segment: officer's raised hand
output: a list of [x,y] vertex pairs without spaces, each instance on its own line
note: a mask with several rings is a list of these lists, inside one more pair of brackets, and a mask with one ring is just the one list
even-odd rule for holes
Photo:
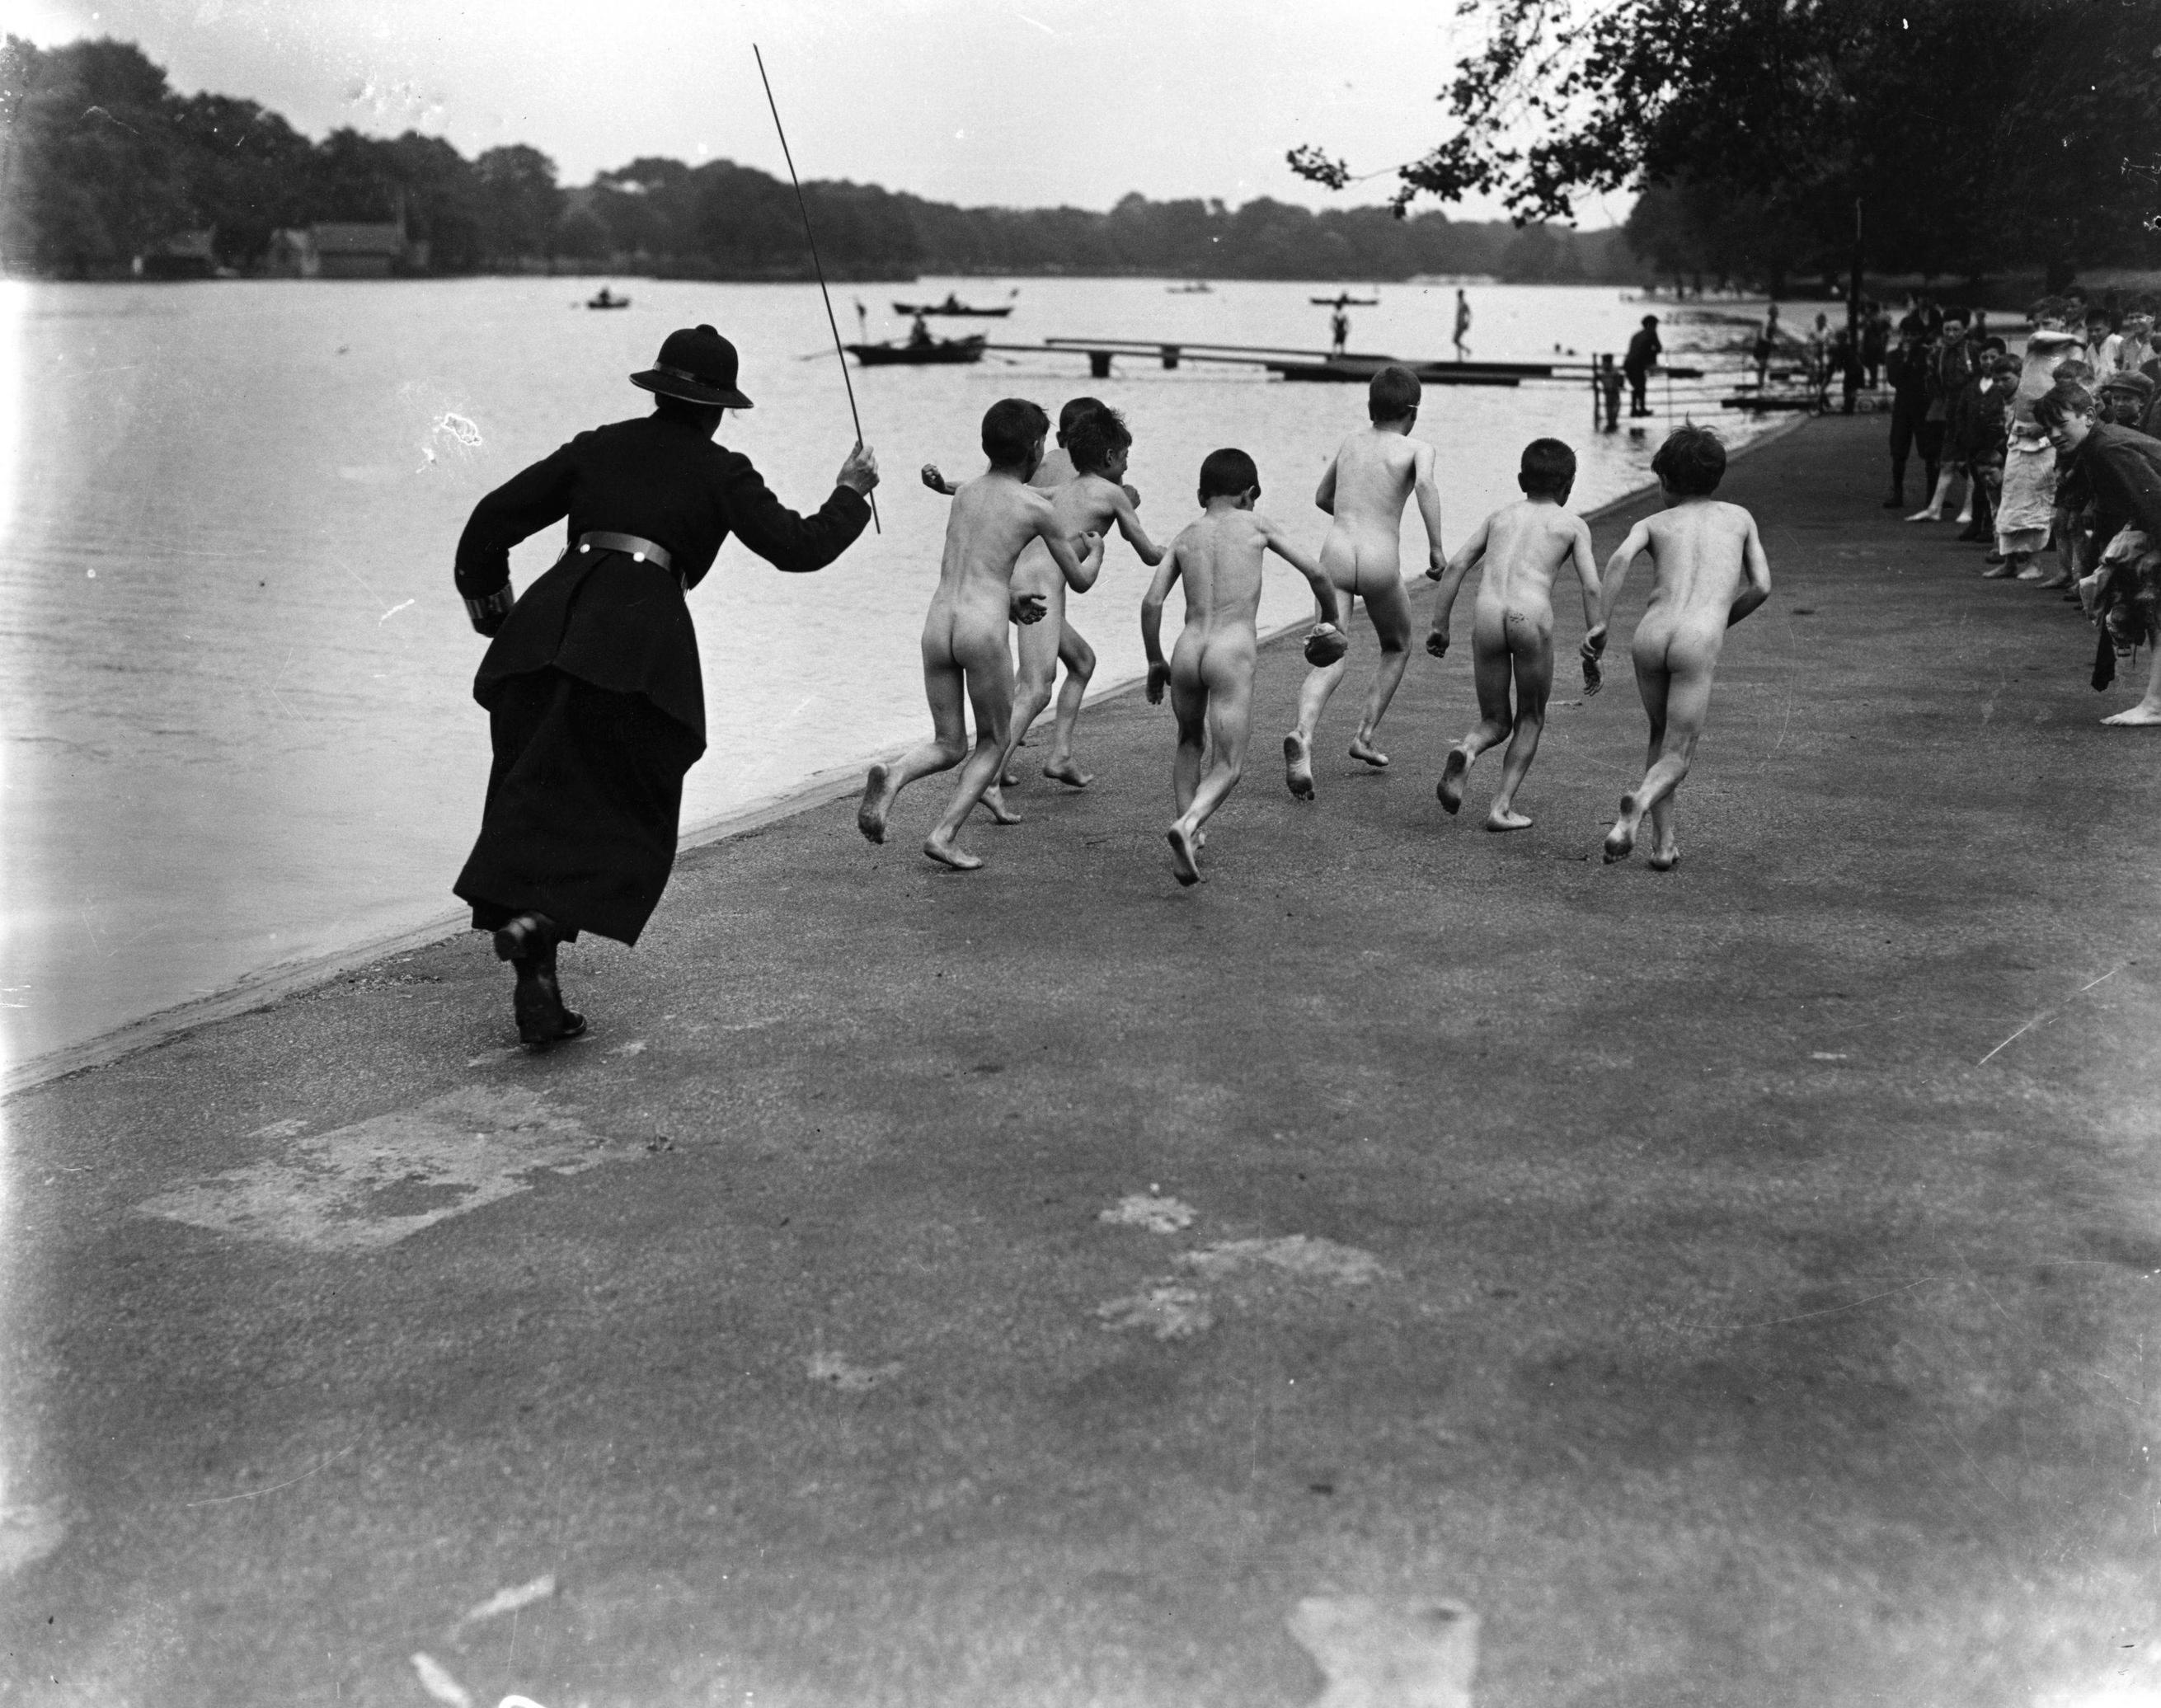
[[875,452],[859,440],[846,459],[836,478],[836,485],[847,487],[866,497],[880,480]]

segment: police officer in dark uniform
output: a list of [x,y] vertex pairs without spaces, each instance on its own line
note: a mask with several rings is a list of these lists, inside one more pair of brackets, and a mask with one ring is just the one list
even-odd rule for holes
[[[454,888],[517,975],[513,1008],[521,1041],[538,1048],[582,1033],[586,1020],[564,1007],[556,978],[555,947],[587,930],[632,945],[661,897],[675,855],[682,777],[706,748],[700,662],[685,594],[703,578],[730,534],[783,571],[815,571],[836,560],[870,519],[867,495],[878,480],[875,455],[859,444],[843,463],[831,497],[808,518],[782,506],[745,456],[712,442],[725,409],[752,407],[737,387],[737,351],[710,325],[671,334],[654,367],[630,378],[659,399],[653,414],[585,432],[485,497],[476,508],[456,548],[456,581],[478,632],[492,638],[475,682],[475,697],[489,712],[494,758],[479,837]],[[519,598],[509,586],[508,552],[516,543],[568,517],[565,551]]]

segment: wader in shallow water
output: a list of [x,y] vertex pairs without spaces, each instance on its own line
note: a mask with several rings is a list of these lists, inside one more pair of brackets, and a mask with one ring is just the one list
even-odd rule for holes
[[[517,972],[514,1008],[521,1042],[540,1048],[583,1032],[585,1019],[564,1008],[556,979],[555,948],[586,930],[633,945],[660,898],[675,854],[682,777],[706,748],[701,672],[686,593],[703,578],[730,533],[783,571],[813,571],[831,562],[857,537],[871,514],[865,496],[877,481],[875,456],[858,445],[820,512],[806,518],[780,504],[747,458],[711,442],[725,409],[752,407],[737,387],[737,353],[711,325],[671,334],[654,367],[630,378],[660,399],[653,414],[585,432],[481,500],[458,543],[455,579],[478,631],[493,638],[475,680],[474,696],[489,711],[493,758],[479,838],[453,888]],[[509,586],[508,551],[518,542],[567,517],[568,542],[558,561],[518,598]]]

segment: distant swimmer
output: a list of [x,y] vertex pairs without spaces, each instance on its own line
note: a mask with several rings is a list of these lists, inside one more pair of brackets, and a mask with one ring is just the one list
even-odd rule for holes
[[1331,356],[1341,357],[1345,353],[1351,325],[1345,308],[1339,305],[1333,312],[1330,321],[1332,343]]
[[1455,357],[1459,362],[1466,359],[1470,352],[1466,337],[1472,324],[1472,312],[1465,291],[1458,287],[1456,293],[1454,331],[1454,345]]
[[[1168,685],[1179,730],[1172,788],[1178,815],[1168,831],[1175,877],[1187,886],[1200,881],[1198,852],[1205,839],[1203,826],[1239,782],[1249,739],[1252,690],[1258,645],[1256,620],[1263,583],[1263,554],[1272,549],[1298,570],[1313,587],[1324,620],[1306,638],[1341,644],[1337,596],[1319,564],[1293,545],[1278,526],[1253,511],[1261,490],[1254,461],[1242,450],[1226,449],[1211,453],[1201,466],[1198,497],[1206,513],[1180,533],[1163,560],[1142,604],[1142,634],[1148,661],[1148,699],[1159,705]],[[1173,586],[1184,581],[1185,622],[1169,662],[1163,656],[1160,635],[1162,609]]]
[[[1009,739],[994,789],[1018,781],[1013,758],[1028,728],[1056,695],[1052,749],[1041,771],[1045,778],[1083,789],[1094,779],[1074,762],[1071,747],[1075,722],[1097,659],[1089,643],[1067,622],[1067,583],[1046,546],[1035,541],[1023,549],[1013,578],[1017,593],[1041,596],[1047,612],[1041,622],[1022,627],[1018,638],[1018,665]],[[1060,524],[1069,540],[1092,534],[1107,537],[1113,523],[1143,562],[1152,567],[1162,561],[1163,550],[1152,541],[1139,521],[1134,500],[1122,482],[1133,438],[1122,417],[1104,404],[1077,412],[1060,437],[1074,476],[1056,489],[1052,499]],[[1066,667],[1062,686],[1056,680],[1060,663]]]
[[[1399,543],[1404,505],[1414,492],[1427,535],[1429,565],[1437,570],[1445,560],[1434,446],[1408,436],[1416,420],[1422,388],[1414,374],[1392,363],[1375,374],[1369,384],[1369,426],[1345,439],[1322,478],[1314,502],[1335,519],[1320,549],[1321,566],[1341,595],[1346,628],[1353,596],[1364,598],[1382,653],[1357,732],[1349,746],[1350,756],[1378,769],[1390,762],[1372,742],[1408,662],[1412,619],[1402,579]],[[1301,688],[1296,725],[1284,742],[1288,785],[1294,796],[1311,799],[1315,791],[1310,747],[1320,716],[1348,669],[1346,659],[1310,670]]]
[[[934,721],[934,737],[893,765],[871,766],[858,814],[858,829],[871,842],[883,842],[890,813],[901,790],[919,777],[962,766],[952,801],[923,846],[927,857],[960,871],[981,867],[982,859],[961,849],[956,839],[964,821],[994,783],[1008,737],[1014,675],[1008,639],[1010,622],[1039,622],[1045,613],[1041,596],[1016,593],[1012,584],[1016,560],[1031,540],[1043,540],[1070,588],[1081,591],[1091,586],[1101,566],[1101,537],[1086,537],[1080,555],[1066,540],[1050,500],[1026,484],[1042,458],[1049,419],[1035,404],[1008,398],[992,406],[983,419],[981,440],[990,465],[986,473],[957,488],[949,516],[940,575],[921,637],[925,691]],[[967,741],[967,715],[971,709],[976,732],[972,752]]]
[[1645,777],[1621,802],[1619,815],[1605,840],[1604,857],[1608,863],[1628,857],[1647,814],[1654,833],[1648,862],[1655,871],[1673,869],[1681,855],[1673,829],[1673,794],[1689,771],[1708,712],[1713,680],[1726,630],[1762,605],[1770,595],[1770,571],[1754,518],[1747,509],[1711,498],[1725,472],[1726,453],[1715,433],[1693,424],[1670,434],[1653,460],[1666,508],[1637,523],[1609,560],[1600,600],[1600,621],[1582,643],[1585,659],[1595,661],[1606,644],[1606,628],[1630,566],[1639,552],[1651,554],[1656,580],[1648,605],[1636,629],[1631,648],[1638,688],[1650,726]]
[[1492,831],[1530,828],[1533,820],[1514,810],[1514,801],[1539,746],[1553,673],[1551,584],[1562,565],[1571,566],[1580,585],[1586,632],[1599,625],[1599,586],[1589,526],[1565,508],[1577,470],[1570,447],[1554,439],[1539,439],[1525,446],[1518,481],[1524,497],[1489,515],[1442,572],[1427,650],[1440,657],[1450,644],[1450,615],[1464,578],[1473,566],[1482,570],[1473,620],[1474,674],[1481,721],[1450,752],[1436,792],[1450,815],[1459,810],[1470,768],[1482,752],[1507,740],[1501,785],[1492,799],[1485,826]]
[[[493,755],[479,836],[454,888],[517,975],[513,1008],[521,1042],[537,1048],[581,1034],[586,1023],[561,1002],[555,950],[585,931],[633,945],[664,892],[676,851],[682,778],[706,747],[700,653],[687,601],[731,533],[778,570],[814,571],[837,559],[871,519],[866,497],[878,480],[875,456],[860,444],[846,457],[821,508],[806,518],[781,505],[747,457],[712,443],[726,409],[751,407],[737,388],[737,351],[710,325],[670,334],[654,367],[630,378],[659,399],[652,414],[584,432],[480,500],[456,547],[456,580],[476,630],[492,638],[473,694],[488,711]],[[568,543],[557,562],[516,598],[510,586],[510,548],[568,516]]]

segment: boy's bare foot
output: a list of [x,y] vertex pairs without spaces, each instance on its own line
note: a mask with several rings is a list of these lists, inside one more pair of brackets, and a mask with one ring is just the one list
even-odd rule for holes
[[1458,812],[1463,799],[1464,787],[1471,763],[1471,758],[1461,747],[1450,749],[1436,789],[1437,797],[1445,811],[1453,815]]
[[1284,742],[1287,786],[1295,798],[1310,800],[1315,797],[1315,784],[1311,769],[1310,745],[1304,737],[1294,732],[1284,737]]
[[1904,519],[1909,523],[1934,523],[1941,521],[1942,518],[1940,513],[1933,513],[1924,508],[1923,511],[1909,515]]
[[1061,783],[1076,789],[1085,789],[1092,783],[1093,774],[1082,772],[1070,758],[1063,761],[1053,761],[1045,764],[1042,773],[1046,778]]
[[893,799],[888,786],[891,769],[884,764],[875,764],[869,768],[863,798],[859,807],[857,824],[860,833],[873,844],[883,844],[885,840],[887,820]]
[[1485,826],[1487,831],[1498,832],[1518,831],[1531,827],[1534,822],[1531,818],[1516,812],[1511,808],[1503,808],[1497,804],[1489,812]]
[[1633,850],[1638,820],[1635,796],[1631,794],[1622,796],[1620,810],[1621,815],[1604,839],[1603,853],[1605,863],[1612,863],[1627,859]]
[[2023,582],[2039,582],[2044,580],[2046,572],[2037,565],[2029,563],[2019,570],[2014,579]]
[[981,799],[982,805],[995,822],[1002,825],[1017,825],[1023,821],[1023,815],[1018,810],[1008,806],[1003,800],[1001,789],[995,785],[985,790]]
[[981,858],[967,852],[950,839],[942,838],[935,833],[922,845],[924,854],[932,859],[957,871],[971,871],[980,868],[984,863]]
[[2018,572],[2015,564],[2009,560],[2004,560],[1980,572],[1982,579],[2006,579],[2013,577]]
[[2105,726],[2123,727],[2161,726],[2161,706],[2142,702],[2132,707],[2100,721]]
[[1166,833],[1172,853],[1174,877],[1182,886],[1192,886],[1202,879],[1197,862],[1195,846],[1190,835],[1182,826],[1174,824]]
[[1021,782],[1021,775],[1018,767],[1015,764],[1008,767],[999,778],[999,787],[1016,786]]
[[1647,856],[1646,865],[1651,870],[1663,872],[1674,870],[1680,863],[1681,853],[1676,841],[1669,841]]
[[1372,746],[1363,736],[1354,737],[1348,749],[1349,755],[1376,768],[1384,768],[1390,763],[1388,756]]

